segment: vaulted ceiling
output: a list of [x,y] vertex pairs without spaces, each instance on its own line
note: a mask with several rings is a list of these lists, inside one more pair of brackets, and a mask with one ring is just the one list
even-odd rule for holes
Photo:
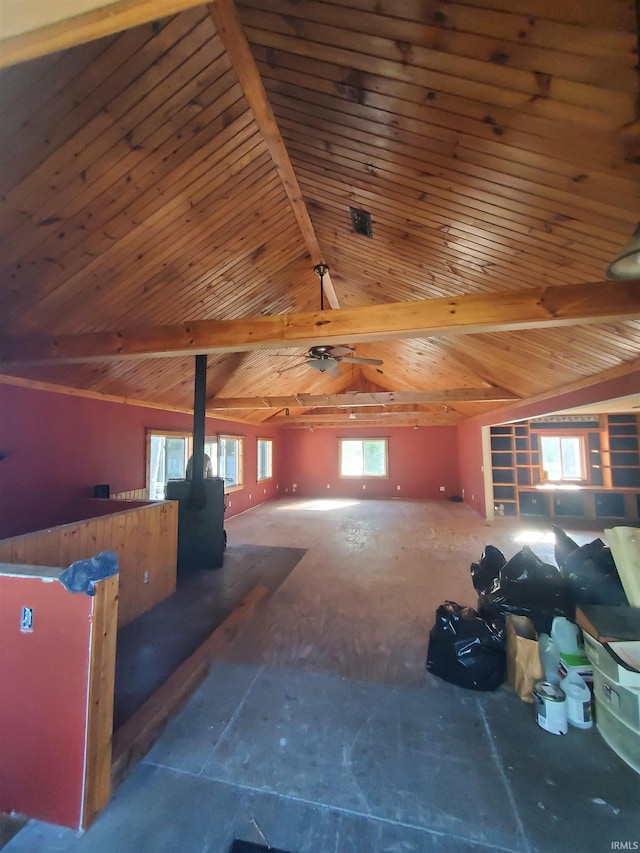
[[[383,0],[221,0],[113,33],[102,18],[92,30],[65,23],[71,47],[27,60],[29,39],[8,39],[0,82],[0,356],[3,381],[43,383],[179,409],[192,406],[193,353],[208,352],[208,411],[236,419],[319,426],[344,422],[353,407],[357,424],[453,423],[504,404],[638,368],[640,356],[640,283],[605,283],[604,272],[639,220],[640,133],[635,12],[632,0],[467,0],[463,3]],[[382,366],[341,362],[335,377],[304,365],[307,348],[321,343],[353,344],[357,357],[383,360]],[[349,208],[371,213],[371,236],[355,233]],[[316,264],[327,264],[323,313]]]

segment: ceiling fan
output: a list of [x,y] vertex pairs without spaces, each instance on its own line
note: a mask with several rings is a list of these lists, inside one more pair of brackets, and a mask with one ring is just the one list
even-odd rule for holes
[[[340,374],[338,367],[339,362],[380,366],[384,362],[380,359],[361,358],[353,355],[354,350],[347,346],[315,345],[308,350],[305,361],[280,370],[279,374],[283,373],[301,366],[307,365],[321,373],[326,373],[337,378]],[[324,296],[323,279],[329,268],[326,264],[318,264],[313,268],[320,280],[320,308],[324,311]]]
[[310,348],[306,356],[306,360],[278,371],[279,374],[306,365],[317,371],[336,377],[340,375],[338,366],[340,362],[371,365],[382,365],[383,361],[379,359],[364,358],[355,356],[352,348],[345,346],[316,345]]

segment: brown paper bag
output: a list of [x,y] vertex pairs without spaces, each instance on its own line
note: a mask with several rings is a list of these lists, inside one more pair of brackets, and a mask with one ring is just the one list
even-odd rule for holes
[[532,688],[535,682],[544,678],[544,672],[540,658],[537,638],[533,624],[528,617],[509,615],[506,620],[506,631],[507,641],[506,645],[507,679],[509,684],[521,699],[527,702],[533,702]]

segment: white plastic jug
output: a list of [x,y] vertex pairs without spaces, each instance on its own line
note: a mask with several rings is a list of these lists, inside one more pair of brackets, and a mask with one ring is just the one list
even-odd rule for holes
[[540,658],[545,675],[545,681],[551,684],[557,685],[560,680],[559,671],[560,654],[556,643],[548,634],[542,633],[539,636],[539,652]]
[[578,626],[572,623],[564,617],[558,616],[553,619],[551,631],[551,636],[557,647],[560,655],[579,655],[580,651],[578,645]]
[[562,682],[562,689],[566,695],[567,712],[568,722],[572,725],[578,728],[585,729],[592,727],[593,723],[591,709],[591,693],[587,685],[579,675],[575,672],[569,674]]

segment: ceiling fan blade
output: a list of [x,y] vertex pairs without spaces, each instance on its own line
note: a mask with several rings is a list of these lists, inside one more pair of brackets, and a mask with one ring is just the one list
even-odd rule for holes
[[330,348],[329,352],[332,357],[337,356],[346,356],[351,354],[354,350],[347,346],[342,345],[336,346]]
[[338,356],[339,360],[343,362],[352,363],[364,364],[371,365],[382,365],[383,361],[380,359],[375,359],[365,358],[353,356]]
[[304,361],[279,370],[277,371],[278,375],[282,374],[289,371],[312,363],[311,361]]

